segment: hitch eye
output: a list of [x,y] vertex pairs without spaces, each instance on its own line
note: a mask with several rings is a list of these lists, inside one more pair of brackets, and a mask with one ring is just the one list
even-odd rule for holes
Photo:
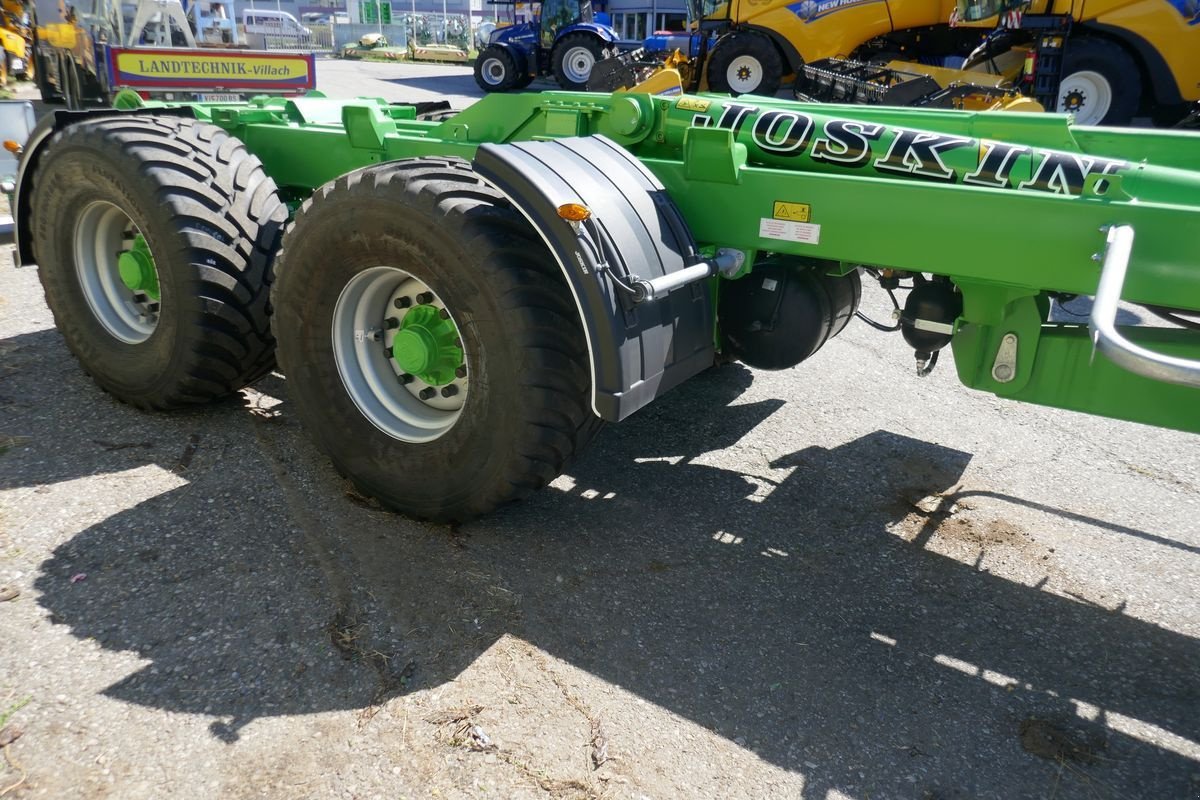
[[572,222],[581,222],[590,218],[591,214],[590,210],[585,206],[575,203],[569,203],[558,206],[557,213],[562,219]]

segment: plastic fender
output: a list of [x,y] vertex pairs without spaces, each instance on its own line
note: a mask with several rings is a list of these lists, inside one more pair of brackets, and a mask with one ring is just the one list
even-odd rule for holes
[[126,110],[107,108],[79,111],[57,110],[42,117],[30,135],[23,149],[17,175],[12,205],[14,221],[14,236],[16,248],[14,257],[16,266],[25,266],[35,263],[29,219],[31,201],[30,194],[32,178],[46,145],[56,132],[70,125],[90,120],[112,116],[147,115],[195,117],[192,108],[184,106],[172,108],[153,108]]
[[[701,260],[687,225],[661,183],[628,152],[604,136],[510,144],[485,144],[476,152],[474,171],[505,195],[539,233],[558,262],[576,304],[588,344],[592,383],[592,408],[603,420],[619,421],[714,363],[712,294],[708,282],[684,285],[660,300],[634,305],[606,271],[627,282],[630,275],[649,279],[681,270]],[[556,210],[567,203],[581,204],[592,213],[589,220],[573,223],[561,218]]]
[[556,41],[561,39],[567,35],[577,32],[586,32],[593,33],[607,43],[611,44],[618,42],[618,36],[615,30],[611,27],[593,22],[580,22],[566,26],[558,31],[556,37]]

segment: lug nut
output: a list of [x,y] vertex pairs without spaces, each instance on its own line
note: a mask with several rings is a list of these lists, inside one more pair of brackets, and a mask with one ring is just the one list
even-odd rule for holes
[[432,387],[426,387],[420,391],[418,396],[422,400],[427,400],[431,399],[435,396],[436,392]]
[[389,330],[394,330],[400,326],[400,320],[395,317],[389,317],[385,319],[385,328]]
[[455,369],[455,374],[456,378],[465,378],[467,374],[467,370],[465,366],[460,366]]
[[443,319],[450,319],[450,314],[447,309],[443,308],[439,312],[439,316]]
[[410,307],[412,304],[412,299],[407,296],[402,296],[395,299],[393,304],[398,309],[402,309]]
[[441,393],[442,397],[447,398],[455,396],[458,392],[458,387],[452,384],[446,386],[441,389]]
[[147,312],[153,314],[158,312],[161,305],[157,302],[149,302],[146,307]]
[[431,304],[434,299],[432,292],[422,292],[417,295],[416,298],[418,304]]
[[133,296],[134,301],[138,303],[143,303],[147,301],[148,297],[145,293],[141,292],[135,292]]
[[401,373],[398,377],[399,383],[406,385],[410,384],[414,380],[414,376],[410,374],[406,373]]

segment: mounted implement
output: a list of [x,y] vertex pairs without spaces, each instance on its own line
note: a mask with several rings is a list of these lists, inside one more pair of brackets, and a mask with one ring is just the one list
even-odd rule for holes
[[[294,409],[340,470],[382,503],[417,516],[451,521],[475,516],[548,483],[580,452],[602,420],[619,421],[723,358],[770,370],[795,367],[841,331],[857,311],[864,274],[891,291],[909,289],[892,325],[911,345],[921,374],[948,344],[963,383],[999,396],[1200,432],[1200,263],[1188,236],[1200,227],[1200,138],[1190,133],[1077,128],[1058,116],[813,105],[780,100],[553,93],[487,97],[444,122],[420,121],[417,109],[368,100],[260,99],[248,104],[156,106],[128,113],[58,114],[46,120],[25,151],[16,201],[20,261],[38,263],[47,299],[69,347],[104,389],[142,408],[169,408],[229,395],[271,368],[276,347]],[[1097,297],[1089,325],[1051,322],[1052,303],[1078,294]],[[1160,314],[1164,327],[1117,327],[1117,298]],[[1021,257],[988,240],[1021,230]]]

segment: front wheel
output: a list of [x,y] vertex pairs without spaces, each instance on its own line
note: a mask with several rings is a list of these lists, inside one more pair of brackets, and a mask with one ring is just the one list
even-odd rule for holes
[[301,210],[285,240],[274,296],[279,357],[298,416],[337,468],[364,493],[401,512],[436,521],[461,521],[475,517],[543,486],[559,474],[599,426],[591,410],[587,352],[577,313],[557,265],[531,226],[461,160],[413,159],[365,168],[318,189]]
[[518,80],[517,70],[512,56],[502,48],[494,46],[488,46],[476,58],[474,69],[474,75],[477,85],[485,92],[505,92],[513,89]]
[[764,35],[750,31],[736,31],[721,38],[716,45],[710,59],[707,74],[709,87],[713,91],[735,95],[750,94],[772,97],[778,92],[782,73],[782,60],[774,44]]
[[609,55],[603,43],[595,36],[585,33],[574,33],[564,37],[556,46],[553,52],[552,61],[556,81],[562,89],[570,91],[586,91],[588,80],[596,63]]
[[1138,67],[1124,47],[1103,39],[1083,37],[1068,41],[1058,94],[1057,111],[1075,114],[1075,123],[1082,125],[1124,125],[1129,123],[1139,108],[1141,85]]

